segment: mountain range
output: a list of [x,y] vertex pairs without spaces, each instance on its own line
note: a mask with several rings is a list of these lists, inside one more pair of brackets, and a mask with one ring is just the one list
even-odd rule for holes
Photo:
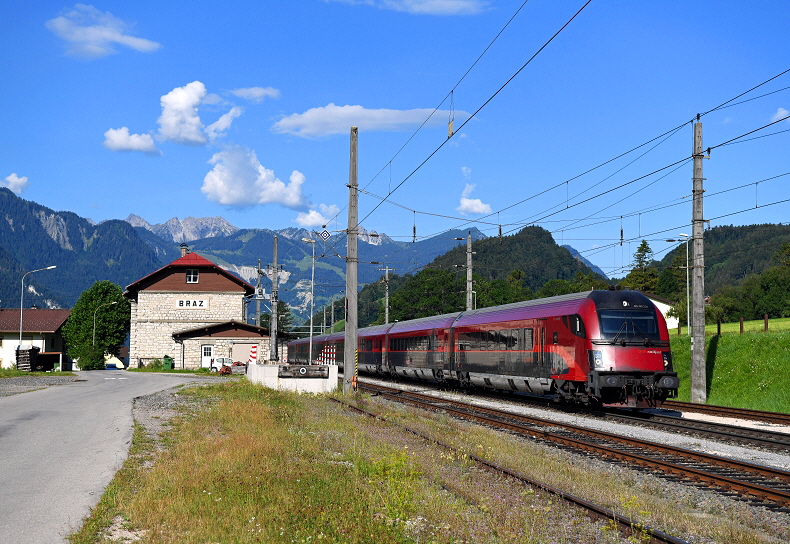
[[[315,301],[317,308],[345,290],[345,232],[334,233],[324,242],[308,229],[288,228],[279,230],[259,229],[239,229],[220,217],[172,219],[163,224],[151,224],[143,218],[133,214],[125,220],[110,220],[96,224],[71,212],[54,210],[19,197],[6,188],[0,188],[0,303],[4,307],[17,307],[20,299],[20,279],[29,271],[55,265],[57,269],[38,272],[25,276],[24,306],[71,307],[83,291],[99,280],[109,280],[124,287],[179,257],[179,244],[186,243],[194,251],[255,285],[258,281],[258,261],[263,269],[271,264],[274,236],[278,237],[280,276],[280,297],[302,315],[309,311],[312,247],[303,238],[316,238]],[[361,230],[359,237],[359,284],[378,280],[384,263],[404,274],[418,269],[458,244],[457,238],[468,233],[451,231],[436,237],[413,242],[396,242],[384,234]],[[265,291],[271,291],[270,272],[265,271],[260,281]],[[484,238],[482,234],[472,229],[474,239]]]
[[[270,271],[274,238],[278,238],[280,274],[280,297],[304,318],[309,311],[313,245],[302,241],[303,237],[315,239],[315,307],[320,308],[345,290],[345,231],[335,232],[325,241],[307,229],[239,229],[220,217],[174,219],[155,225],[132,213],[126,220],[110,220],[96,224],[69,211],[57,211],[21,198],[6,188],[0,188],[0,307],[19,307],[21,279],[26,272],[54,265],[58,268],[25,276],[25,306],[71,307],[83,291],[99,280],[109,280],[124,287],[181,256],[178,245],[185,243],[194,251],[255,285],[259,281],[258,264],[262,263],[261,285],[267,293],[271,290]],[[471,234],[474,245],[474,271],[492,280],[517,268],[525,273],[525,282],[536,290],[548,279],[572,277],[576,271],[590,269],[603,277],[602,271],[581,257],[571,246],[557,246],[548,232],[538,227],[529,227],[505,239],[488,238],[476,229],[447,231],[435,237],[407,242],[396,241],[382,233],[360,232],[358,277],[361,285],[379,280],[387,267],[390,276],[413,273],[428,265],[465,266],[466,237]],[[718,227],[706,231],[706,292],[737,283],[750,273],[759,273],[772,264],[771,256],[781,244],[790,241],[790,225],[754,225]],[[660,268],[676,265],[685,250],[682,244],[656,265]]]

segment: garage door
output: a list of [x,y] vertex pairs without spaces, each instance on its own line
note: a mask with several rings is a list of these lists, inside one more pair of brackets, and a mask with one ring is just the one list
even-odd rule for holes
[[[232,349],[232,358],[234,362],[248,363],[249,358],[251,349],[255,344],[248,344],[234,343]],[[260,349],[258,351],[260,354]]]

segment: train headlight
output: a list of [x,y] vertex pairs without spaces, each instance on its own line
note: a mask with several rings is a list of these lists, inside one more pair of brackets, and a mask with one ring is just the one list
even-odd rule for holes
[[662,352],[664,369],[667,370],[671,370],[672,368],[672,359],[671,352],[665,351],[667,352]]
[[588,350],[589,362],[590,369],[603,368],[603,358],[602,351],[598,350]]

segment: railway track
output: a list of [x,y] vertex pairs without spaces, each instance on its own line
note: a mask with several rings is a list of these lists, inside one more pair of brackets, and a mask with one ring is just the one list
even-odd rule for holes
[[665,401],[662,408],[684,412],[692,412],[731,418],[738,418],[786,425],[790,425],[790,414],[775,412],[771,412],[728,407],[675,401]]
[[608,411],[603,414],[605,421],[617,421],[630,424],[636,424],[670,432],[684,433],[730,443],[747,446],[753,446],[786,452],[790,450],[790,434],[766,429],[757,429],[726,424],[657,414],[641,415],[635,415],[623,414],[617,411]]
[[760,503],[774,510],[788,511],[790,507],[790,472],[782,470],[614,434],[550,420],[471,405],[456,401],[366,383],[359,387],[371,393],[426,409],[443,411],[451,415],[532,438],[538,438],[565,448],[591,453],[666,474],[678,479],[708,486],[733,497]]
[[[614,522],[619,532],[625,537],[638,537],[639,541],[654,544],[682,544],[686,541],[637,522],[626,516],[621,515],[605,507],[596,504],[547,484],[535,480],[517,472],[470,453],[464,453],[469,459],[478,465],[505,475],[531,487],[539,489],[551,494],[574,506],[582,508],[592,520],[602,519]],[[426,435],[399,422],[394,422],[355,405],[336,399],[331,399],[351,409],[371,417],[386,421],[422,438],[449,450],[460,453],[456,447]],[[367,389],[367,385],[360,385],[361,390]],[[382,389],[377,389],[378,394],[383,394]]]
[[[768,428],[762,429],[738,426],[720,422],[704,421],[656,413],[634,415],[634,412],[614,408],[603,411],[589,411],[590,416],[631,425],[638,425],[664,431],[703,437],[731,444],[735,444],[747,447],[755,447],[784,452],[790,451],[790,433],[774,431]],[[545,399],[526,396],[515,397],[511,394],[504,394],[488,391],[479,392],[480,397],[510,402],[519,401],[566,413],[554,403]],[[687,403],[672,403],[671,408],[666,401],[664,408],[680,411],[676,405],[686,406],[688,404],[693,407],[698,405]],[[431,383],[419,382],[421,388],[432,387]],[[790,426],[790,414],[776,414],[785,417]],[[773,413],[745,411],[751,413],[772,415]],[[729,410],[725,407],[714,407],[723,410]]]

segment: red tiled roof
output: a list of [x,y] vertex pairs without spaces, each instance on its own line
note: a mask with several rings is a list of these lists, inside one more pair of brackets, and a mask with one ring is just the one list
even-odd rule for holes
[[178,267],[178,268],[195,267],[209,267],[214,269],[223,275],[242,286],[249,294],[253,293],[255,288],[250,284],[244,280],[230,273],[221,267],[199,255],[195,253],[189,253],[134,282],[127,286],[124,295],[131,292],[135,292],[139,290],[138,286],[146,280],[169,268]]
[[[22,313],[22,317],[23,321],[22,325],[23,333],[40,332],[53,333],[60,329],[68,318],[71,310],[67,309],[31,309],[25,308]],[[19,327],[20,311],[17,307],[16,308],[0,309],[0,332],[19,332]]]
[[195,253],[189,253],[172,262],[166,266],[173,267],[187,267],[204,266],[217,267],[214,263]]

